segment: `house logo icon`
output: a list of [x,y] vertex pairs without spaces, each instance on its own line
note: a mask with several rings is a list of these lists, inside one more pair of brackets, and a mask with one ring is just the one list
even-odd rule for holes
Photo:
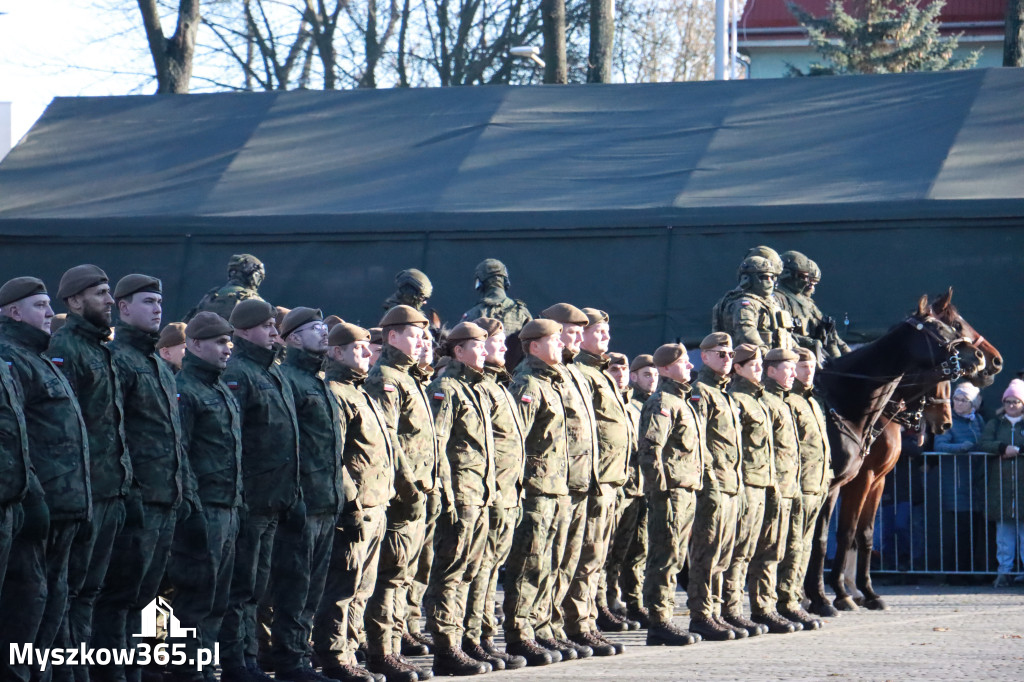
[[132,635],[139,638],[156,638],[159,622],[162,618],[168,636],[172,638],[191,637],[196,637],[196,628],[182,628],[178,619],[174,616],[173,609],[163,598],[158,596],[145,607],[141,613],[142,632]]

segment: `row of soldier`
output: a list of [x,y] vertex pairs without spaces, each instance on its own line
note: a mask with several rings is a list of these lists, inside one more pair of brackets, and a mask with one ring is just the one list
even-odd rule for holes
[[[609,319],[602,312],[559,303],[518,333],[526,358],[511,377],[504,367],[504,328],[493,317],[460,324],[448,334],[449,364],[434,378],[423,367],[428,319],[413,307],[397,304],[381,320],[382,353],[371,369],[371,332],[342,321],[329,330],[318,310],[296,307],[277,324],[274,307],[255,297],[232,305],[228,320],[209,312],[196,313],[184,331],[186,350],[178,377],[157,356],[162,296],[158,279],[129,274],[112,291],[102,269],[86,265],[65,272],[58,295],[70,311],[64,329],[49,339],[52,312],[44,284],[33,278],[15,278],[0,289],[0,346],[11,440],[3,537],[11,558],[0,601],[5,615],[3,643],[128,648],[138,627],[139,611],[169,585],[177,618],[202,634],[187,650],[220,642],[223,679],[267,679],[261,668],[274,668],[278,679],[429,679],[430,671],[404,657],[432,647],[438,673],[468,674],[622,651],[600,632],[646,625],[650,644],[684,644],[820,625],[799,608],[800,545],[823,490],[802,481],[825,477],[827,448],[809,420],[782,421],[797,408],[777,409],[760,386],[761,348],[745,344],[733,352],[728,334],[711,334],[702,346],[703,375],[691,388],[686,350],[671,344],[627,367],[623,356],[608,353]],[[779,350],[767,355],[768,375],[790,402],[811,389],[805,374],[799,392],[773,377],[813,371],[814,359]],[[689,546],[690,633],[672,625],[672,592]],[[494,597],[501,565],[505,564],[505,652],[495,646]],[[141,669],[114,665],[92,668],[92,679],[138,679]],[[751,559],[751,605],[755,624],[741,615],[744,576]],[[54,677],[88,679],[88,668],[56,666]],[[30,667],[8,661],[11,679],[29,679]],[[777,597],[772,577],[778,560],[786,567]],[[174,679],[202,679],[194,670],[171,669]],[[119,314],[115,341],[107,343],[114,304]],[[744,407],[745,380],[761,408]],[[662,385],[646,403],[642,399],[658,374]],[[610,611],[620,593],[628,619]],[[813,399],[804,412],[821,421]],[[420,633],[419,605],[429,633]]]

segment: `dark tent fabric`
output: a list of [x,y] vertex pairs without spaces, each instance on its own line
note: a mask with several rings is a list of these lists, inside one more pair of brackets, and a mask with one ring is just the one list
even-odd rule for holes
[[613,314],[613,344],[631,354],[648,351],[666,339],[698,340],[708,330],[712,303],[735,283],[736,267],[748,247],[760,243],[807,252],[824,270],[819,304],[840,319],[847,313],[853,330],[878,330],[896,321],[922,292],[937,293],[952,284],[964,314],[1005,351],[1012,370],[1023,362],[1018,350],[1024,205],[1024,70],[990,69],[947,73],[677,84],[459,88],[82,98],[58,98],[0,166],[0,260],[4,276],[43,275],[53,289],[64,267],[94,261],[115,276],[141,270],[164,278],[169,317],[182,316],[207,289],[223,281],[226,259],[234,252],[253,252],[267,263],[266,297],[285,306],[312,305],[371,326],[402,267],[420,267],[434,279],[436,308],[451,321],[474,303],[472,268],[483,257],[500,257],[510,268],[514,294],[536,311],[560,299],[602,308]]

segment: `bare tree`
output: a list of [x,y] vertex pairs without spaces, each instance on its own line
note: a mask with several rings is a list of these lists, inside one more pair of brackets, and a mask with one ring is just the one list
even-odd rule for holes
[[1012,67],[1024,67],[1024,0],[1007,0],[1003,61],[1003,66]]
[[619,0],[617,26],[618,35],[615,47],[614,79],[626,82],[654,82],[708,80],[713,74],[714,0]]
[[192,74],[197,31],[200,23],[200,0],[180,0],[178,7],[176,30],[170,38],[166,37],[162,27],[157,0],[137,0],[155,69],[158,87],[157,94],[179,94],[188,93]]
[[607,83],[611,81],[615,27],[615,7],[614,0],[590,0],[590,38],[587,82],[594,83]]
[[553,84],[564,84],[568,82],[567,58],[566,53],[566,5],[565,0],[541,0],[541,8],[544,42],[542,50],[542,57],[546,64],[544,72],[544,83]]

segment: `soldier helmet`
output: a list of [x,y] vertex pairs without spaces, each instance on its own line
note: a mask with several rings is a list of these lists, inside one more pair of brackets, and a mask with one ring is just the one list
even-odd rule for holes
[[821,272],[819,267],[815,261],[808,259],[809,273],[812,279],[816,282],[820,282],[821,278]]
[[799,273],[810,273],[810,259],[800,252],[791,250],[783,253],[781,256],[783,265],[783,272],[794,276]]
[[742,261],[739,270],[740,275],[747,274],[758,274],[762,273],[777,274],[773,265],[767,258],[760,256],[749,256]]
[[779,255],[775,250],[767,246],[761,245],[752,248],[747,252],[747,257],[755,256],[759,256],[768,260],[772,265],[774,274],[778,275],[782,273],[783,267],[783,262]]
[[487,258],[480,262],[475,269],[475,278],[480,283],[485,282],[488,278],[499,275],[508,279],[508,272],[506,267],[501,261],[491,258]]
[[414,289],[424,298],[429,298],[432,294],[432,285],[427,275],[418,269],[411,268],[398,272],[395,278],[396,285],[400,290],[404,285]]
[[257,288],[262,282],[265,271],[263,262],[256,257],[250,254],[236,254],[229,259],[227,270],[228,280],[238,280],[249,282]]

